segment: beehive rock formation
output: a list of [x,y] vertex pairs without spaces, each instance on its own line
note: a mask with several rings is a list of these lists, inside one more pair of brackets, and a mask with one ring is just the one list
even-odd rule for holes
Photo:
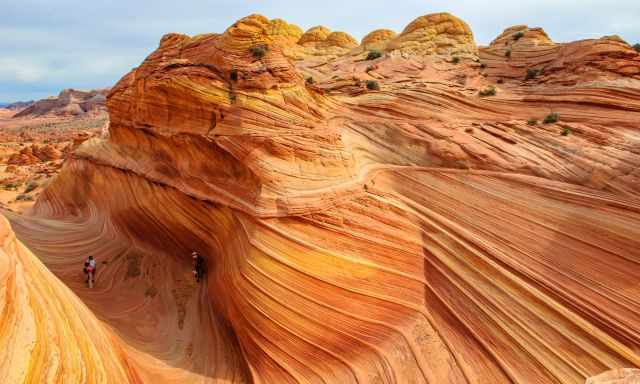
[[369,33],[362,39],[361,44],[364,48],[372,50],[382,50],[386,48],[386,44],[397,35],[394,31],[387,29],[379,29]]
[[[397,36],[381,32],[385,56],[366,61],[367,48],[335,33],[336,46],[322,47],[333,33],[320,27],[299,36],[296,28],[255,15],[239,20],[222,34],[164,36],[158,49],[113,88],[107,100],[110,114],[109,137],[84,141],[26,216],[8,215],[19,239],[82,300],[101,323],[95,326],[112,341],[94,341],[108,352],[86,365],[63,369],[39,358],[28,368],[33,382],[63,382],[79,374],[96,375],[95,382],[242,383],[579,383],[606,371],[640,366],[640,199],[639,144],[640,88],[632,68],[640,58],[617,41],[590,40],[561,46],[543,42],[543,32],[526,30],[522,49],[536,48],[530,63],[555,63],[544,76],[557,76],[534,87],[514,76],[502,85],[492,81],[509,67],[494,45],[478,53],[489,64],[482,69],[469,26],[452,15],[440,14],[419,17]],[[89,253],[99,260],[97,290],[85,289],[78,266]],[[197,250],[207,261],[206,281],[199,287],[190,276],[190,251]],[[589,65],[588,73],[563,82],[560,63]],[[20,348],[18,334],[11,334],[8,352],[26,361],[34,353]],[[41,339],[51,350],[65,345],[62,337]],[[532,124],[553,111],[559,113],[559,122]],[[477,91],[494,84],[496,96],[480,98]],[[43,287],[61,287],[52,276],[41,282]],[[23,371],[24,364],[9,362],[8,371]],[[32,276],[32,270],[16,268],[12,275]],[[381,90],[367,89],[367,82],[378,81]],[[527,64],[524,53],[512,57]]]
[[465,22],[450,14],[446,13],[438,13],[419,17],[409,24],[398,37],[391,42],[389,47],[392,49],[399,49],[414,54],[431,54],[435,53],[442,54],[448,53],[457,54],[465,54],[474,55],[478,53],[471,29]]

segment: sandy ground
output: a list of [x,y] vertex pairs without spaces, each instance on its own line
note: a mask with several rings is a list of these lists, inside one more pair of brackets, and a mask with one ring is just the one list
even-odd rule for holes
[[8,119],[12,117],[15,113],[14,111],[2,108],[0,108],[0,121],[1,123],[3,119]]
[[37,173],[34,169],[26,169],[26,167],[18,167],[16,172],[7,172],[7,165],[0,165],[0,207],[14,212],[21,213],[25,211],[32,206],[40,193],[49,183],[54,176],[49,176]]

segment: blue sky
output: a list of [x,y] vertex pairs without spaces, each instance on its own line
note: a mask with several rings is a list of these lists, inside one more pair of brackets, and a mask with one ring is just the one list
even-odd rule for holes
[[568,41],[617,34],[632,44],[640,41],[640,0],[564,0],[495,0],[491,2],[476,0],[449,1],[439,0],[323,0],[319,1],[285,0],[259,1],[235,0],[109,0],[3,0],[0,6],[0,80],[0,101],[18,101],[55,95],[63,88],[93,88],[110,86],[155,49],[161,36],[169,31],[190,34],[223,31],[236,20],[252,13],[260,13],[271,18],[282,18],[305,29],[318,24],[348,32],[359,39],[375,28],[389,28],[399,32],[416,17],[429,13],[447,11],[465,20],[470,25],[479,44],[486,44],[508,26],[519,24],[543,27],[554,41]]

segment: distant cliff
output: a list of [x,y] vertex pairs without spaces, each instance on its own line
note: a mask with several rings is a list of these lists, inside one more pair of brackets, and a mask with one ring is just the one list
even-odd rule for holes
[[0,108],[3,108],[13,110],[20,110],[28,107],[34,104],[34,103],[33,99],[29,101],[20,101],[12,103],[0,103]]
[[85,113],[105,111],[106,96],[110,90],[102,89],[87,91],[83,91],[71,89],[65,89],[56,97],[52,97],[33,102],[21,102],[12,104],[7,108],[18,109],[23,109],[13,117],[15,118],[24,117],[37,117],[46,115],[65,116],[74,116],[81,115]]

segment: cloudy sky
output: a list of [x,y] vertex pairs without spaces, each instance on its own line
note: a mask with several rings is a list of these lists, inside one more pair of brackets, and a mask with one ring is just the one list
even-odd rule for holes
[[10,102],[44,97],[56,94],[63,88],[93,88],[110,86],[133,67],[137,66],[157,45],[160,38],[165,32],[179,32],[189,34],[223,31],[236,20],[251,13],[260,13],[271,18],[282,18],[305,29],[318,24],[348,32],[358,39],[373,29],[389,28],[399,32],[417,16],[447,10],[469,23],[479,44],[488,43],[506,27],[517,24],[543,27],[554,41],[570,41],[616,33],[632,44],[640,41],[640,0],[466,0],[453,1],[435,0],[271,0],[267,1],[225,0],[3,0],[0,10],[0,101]]

